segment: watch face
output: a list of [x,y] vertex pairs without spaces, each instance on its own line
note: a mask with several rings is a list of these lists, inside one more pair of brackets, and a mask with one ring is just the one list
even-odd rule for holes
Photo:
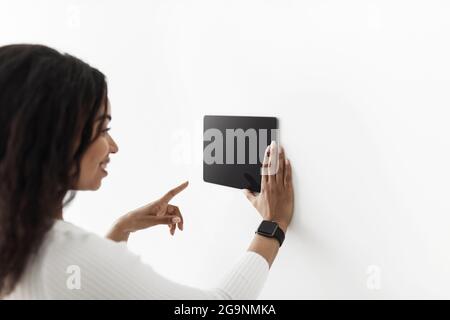
[[260,226],[258,230],[258,231],[269,235],[273,235],[275,233],[277,226],[278,225],[274,222],[268,221],[263,221]]

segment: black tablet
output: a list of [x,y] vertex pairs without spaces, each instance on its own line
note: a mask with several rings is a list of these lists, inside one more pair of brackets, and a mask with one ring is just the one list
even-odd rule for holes
[[264,157],[264,152],[273,140],[279,142],[278,120],[274,117],[250,117],[206,115],[204,119],[203,152],[203,180],[207,182],[240,189],[246,188],[255,192],[260,192],[261,186],[261,168]]

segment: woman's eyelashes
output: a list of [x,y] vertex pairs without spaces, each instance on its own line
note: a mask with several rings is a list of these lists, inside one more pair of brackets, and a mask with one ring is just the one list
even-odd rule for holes
[[105,134],[112,128],[107,128],[103,130],[102,133]]

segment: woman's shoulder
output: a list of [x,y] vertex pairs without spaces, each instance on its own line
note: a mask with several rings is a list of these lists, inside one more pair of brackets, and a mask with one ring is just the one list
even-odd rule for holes
[[[15,290],[7,299],[50,299],[59,298],[63,299],[82,298],[88,298],[96,296],[97,286],[113,281],[115,274],[134,269],[136,265],[140,265],[140,258],[127,249],[125,242],[117,243],[65,221],[57,220],[46,235],[37,253],[30,257],[25,271]],[[83,290],[79,290],[81,285]]]
[[[68,294],[71,298],[74,294],[85,297],[86,294],[94,292],[97,285],[101,285],[108,282],[113,281],[116,273],[120,274],[136,268],[136,266],[141,264],[141,260],[139,256],[128,250],[127,246],[125,242],[118,243],[100,236],[95,233],[88,231],[69,222],[63,221],[56,221],[52,228],[49,232],[43,244],[40,256],[41,277],[49,297],[64,297]],[[79,274],[83,288],[84,293],[73,290],[67,290],[71,283]]]
[[86,230],[70,222],[62,220],[55,220],[53,226],[49,232],[49,237],[53,240],[65,241],[76,240],[81,241],[94,240],[98,240],[99,236],[92,232]]
[[129,251],[125,242],[116,242],[100,236],[95,233],[88,231],[69,222],[59,220],[56,221],[43,242],[39,254],[42,266],[47,270],[52,270],[56,267],[66,269],[67,266],[72,264],[91,268],[91,266],[105,267],[112,264],[126,266],[135,264],[141,262],[141,257],[130,251]]
[[46,236],[43,246],[48,249],[48,253],[53,252],[59,255],[64,254],[62,255],[72,254],[76,251],[80,251],[85,256],[91,253],[97,254],[97,252],[103,252],[104,255],[110,251],[121,252],[119,251],[128,252],[128,250],[125,242],[118,243],[100,236],[95,233],[86,230],[70,222],[60,220],[56,220],[53,226]]

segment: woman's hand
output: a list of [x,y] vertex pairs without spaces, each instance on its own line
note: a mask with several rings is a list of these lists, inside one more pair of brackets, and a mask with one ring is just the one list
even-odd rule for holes
[[179,230],[183,230],[183,218],[178,207],[170,204],[169,203],[172,199],[174,197],[188,186],[188,180],[182,184],[166,193],[163,197],[151,203],[130,212],[119,218],[106,236],[107,238],[118,242],[123,241],[127,241],[130,233],[157,225],[162,224],[168,225],[170,230],[171,235],[174,235],[177,225]]
[[286,158],[285,152],[283,148],[278,149],[277,145],[274,141],[266,150],[262,168],[261,181],[261,192],[258,194],[251,192],[250,190],[244,189],[246,196],[261,215],[263,219],[277,222],[285,233],[292,219],[294,208],[294,191],[292,181],[292,170],[290,162]]

